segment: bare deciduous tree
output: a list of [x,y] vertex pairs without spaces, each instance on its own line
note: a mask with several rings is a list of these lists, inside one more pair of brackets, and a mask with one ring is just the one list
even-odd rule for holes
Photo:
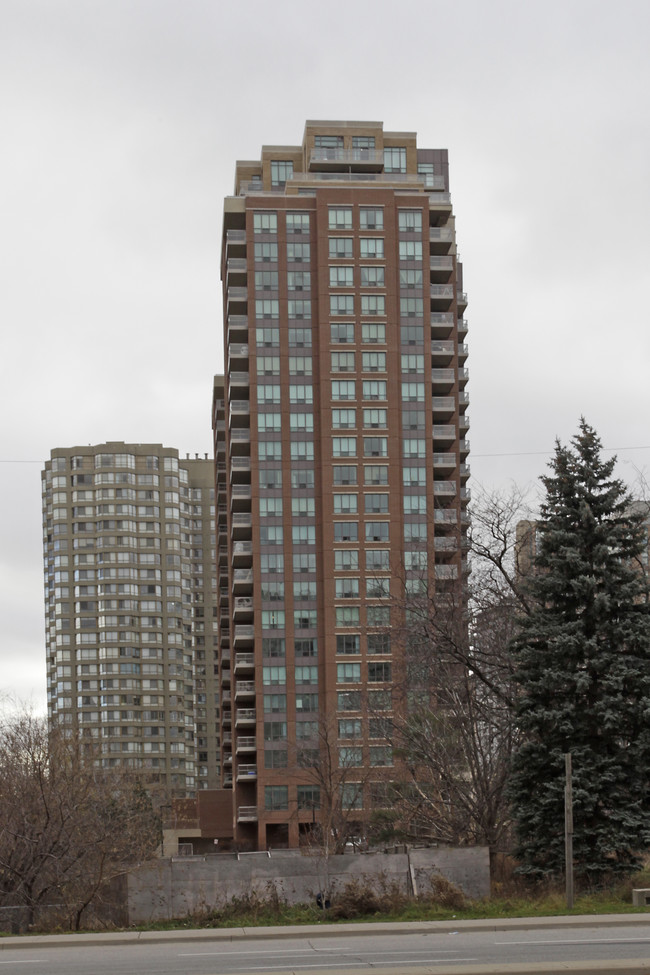
[[83,913],[98,896],[104,884],[154,855],[160,841],[160,823],[149,798],[132,774],[98,768],[92,755],[82,749],[78,738],[57,727],[48,732],[45,721],[25,712],[3,720],[0,727],[0,897],[4,904],[25,906],[30,923],[34,923],[38,908],[56,904],[73,927],[80,928]]

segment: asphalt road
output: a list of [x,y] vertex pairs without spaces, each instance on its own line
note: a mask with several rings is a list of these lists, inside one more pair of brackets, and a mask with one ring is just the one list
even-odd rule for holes
[[311,935],[292,928],[284,935],[265,936],[264,928],[251,933],[216,931],[166,933],[164,940],[134,939],[127,943],[118,935],[105,937],[102,944],[81,938],[25,938],[17,947],[15,939],[0,939],[0,974],[41,975],[192,975],[246,975],[294,973],[363,973],[380,970],[383,975],[420,975],[425,972],[440,975],[481,971],[497,973],[568,971],[650,973],[650,916],[629,924],[591,922],[591,926],[570,927],[560,919],[553,927],[526,927],[520,922],[514,927],[477,929],[471,922],[459,922],[457,929],[402,925],[345,928],[318,929]]

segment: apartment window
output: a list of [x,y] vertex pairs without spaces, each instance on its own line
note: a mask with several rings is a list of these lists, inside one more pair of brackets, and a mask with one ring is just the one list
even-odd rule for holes
[[288,786],[274,785],[269,786],[265,786],[265,809],[268,811],[288,810]]
[[310,291],[311,276],[309,272],[300,270],[302,271],[289,271],[287,274],[287,287],[289,291]]
[[401,387],[402,400],[405,402],[424,402],[425,398],[425,387],[424,383],[414,382],[402,382]]
[[261,319],[279,319],[279,301],[276,299],[256,299],[255,304],[255,310],[256,318]]
[[386,341],[386,325],[383,323],[363,323],[361,327],[362,329],[362,343],[367,344],[375,344],[379,343],[384,344]]
[[[368,664],[368,683],[386,682],[390,682],[392,678],[392,665],[388,662],[376,662]],[[384,609],[384,607],[375,607],[380,609]]]
[[[294,643],[294,652],[296,657],[306,657],[317,658],[317,638],[310,638],[295,639]],[[300,736],[297,728],[296,733],[298,737]]]
[[303,602],[317,599],[316,598],[316,581],[302,580],[293,583],[293,589],[294,601]]
[[362,391],[364,400],[387,400],[387,382],[379,380],[381,381],[363,381],[363,387]]
[[363,437],[363,449],[364,457],[384,457],[388,456],[388,438],[384,437]]
[[262,581],[260,593],[263,601],[269,601],[282,602],[284,599],[284,583],[276,581]]
[[426,486],[426,469],[424,466],[420,467],[410,466],[404,466],[402,470],[403,481],[404,487],[409,487]]
[[400,341],[403,346],[417,346],[422,347],[424,344],[424,325],[406,325],[402,324],[400,327]]
[[369,749],[370,765],[374,767],[380,766],[391,767],[393,764],[392,751],[392,747],[388,745],[382,745],[380,746],[371,746]]
[[354,324],[352,323],[335,322],[330,324],[330,335],[332,344],[346,344],[354,342]]
[[402,297],[400,300],[400,318],[419,318],[423,317],[424,312],[423,299],[416,297]]
[[357,437],[332,437],[332,454],[334,458],[351,457],[355,457],[357,452]]
[[357,484],[357,465],[333,465],[333,482],[335,486],[353,485]]
[[277,213],[271,212],[258,212],[253,215],[254,234],[277,234]]
[[363,409],[363,425],[365,429],[372,428],[385,428],[387,425],[387,409]]
[[[391,642],[389,633],[374,633],[367,636],[367,650],[368,654],[390,654],[391,650]],[[380,735],[376,737],[384,737]]]
[[386,493],[376,494],[364,494],[364,512],[367,514],[383,514],[388,513],[389,507],[388,501],[390,496]]
[[262,625],[263,629],[283,629],[285,626],[285,612],[282,610],[262,610]]
[[356,426],[356,409],[332,409],[332,429],[354,429]]
[[361,693],[357,691],[346,690],[337,692],[337,710],[344,712],[357,711],[361,711]]
[[401,354],[401,371],[404,373],[424,374],[424,356],[417,354]]
[[365,539],[369,542],[389,542],[389,522],[385,522],[365,522]]
[[274,263],[278,261],[278,244],[275,242],[256,242],[254,246],[254,256],[255,262],[269,262]]
[[352,147],[356,149],[375,149],[375,136],[365,136],[352,136]]
[[311,348],[312,344],[312,333],[311,328],[307,327],[303,328],[288,328],[288,343],[290,348]]
[[333,510],[335,515],[348,514],[357,514],[358,510],[358,494],[347,493],[343,494],[333,494]]
[[358,550],[345,549],[341,550],[335,550],[334,554],[335,558],[335,571],[357,571],[359,566],[359,554]]
[[313,713],[318,711],[318,693],[296,693],[296,712],[309,712]]
[[390,578],[368,578],[366,581],[366,597],[375,599],[386,598],[390,596]]
[[363,764],[362,753],[362,748],[358,747],[339,747],[339,768],[346,768],[359,767]]
[[288,764],[288,753],[286,749],[270,749],[265,751],[264,756],[264,765],[265,769],[269,769],[286,768]]
[[264,270],[262,271],[255,271],[255,290],[270,290],[277,291],[278,287],[278,271]]
[[331,383],[331,397],[333,401],[348,401],[356,399],[356,385],[355,381],[351,380],[342,381],[334,379]]
[[383,230],[384,226],[384,216],[383,209],[379,208],[360,207],[360,228],[363,230]]
[[302,241],[296,241],[292,242],[287,242],[287,263],[308,263],[310,260],[310,243]]
[[313,417],[313,413],[299,413],[290,413],[290,429],[292,432],[313,433],[314,428]]
[[315,545],[315,526],[309,525],[294,525],[292,528],[292,541],[293,545]]
[[332,372],[355,372],[355,352],[331,352],[330,355]]
[[258,349],[272,348],[280,345],[280,328],[255,328],[255,343]]
[[292,513],[293,517],[313,517],[315,514],[315,499],[312,497],[294,497],[291,502],[292,506]]
[[313,461],[314,457],[314,445],[312,441],[293,441],[290,445],[290,456],[292,461]]
[[390,690],[376,690],[368,691],[368,707],[371,712],[390,710],[392,707],[392,696]]
[[318,667],[314,666],[296,666],[295,671],[295,684],[310,685],[318,684]]
[[373,316],[377,315],[381,316],[385,315],[385,295],[361,295],[361,314],[365,316]]
[[353,238],[329,237],[329,259],[351,259],[353,256]]
[[398,227],[400,232],[421,232],[423,224],[422,210],[408,210],[404,209],[399,211],[398,216]]
[[316,135],[314,138],[314,144],[315,148],[319,148],[334,149],[343,148],[344,144],[344,139],[342,135]]
[[289,375],[293,376],[306,375],[312,376],[312,360],[311,356],[289,356],[288,362],[289,366]]
[[424,458],[426,455],[426,443],[424,439],[408,438],[403,439],[403,457],[407,459],[412,458]]
[[421,262],[423,254],[421,240],[407,240],[399,242],[399,257],[400,261],[416,261]]
[[314,489],[314,473],[313,469],[298,468],[291,471],[291,485],[292,489]]
[[422,571],[426,570],[428,562],[428,554],[425,549],[420,551],[408,551],[404,553],[404,566],[407,571]]
[[336,653],[340,655],[358,655],[360,652],[360,634],[338,634],[336,637]]
[[334,522],[333,526],[334,532],[334,542],[358,542],[358,522],[345,521],[347,522]]
[[330,207],[328,211],[328,221],[329,229],[334,230],[341,229],[348,230],[352,229],[352,207],[344,207],[338,208]]
[[342,578],[335,580],[335,599],[359,598],[359,578]]
[[[320,809],[320,790],[319,786],[305,786],[297,785],[297,805],[299,810],[307,810]],[[302,723],[307,725],[307,722]]]
[[360,683],[361,679],[361,663],[339,663],[337,666],[337,683]]
[[362,266],[360,270],[362,287],[385,287],[385,271],[384,267],[378,266]]
[[311,301],[304,299],[288,299],[287,304],[287,313],[289,319],[311,319]]
[[365,554],[365,561],[366,571],[373,573],[379,571],[388,571],[390,568],[390,549],[368,549]]
[[263,682],[264,686],[282,685],[286,684],[286,666],[263,666]]
[[388,467],[384,465],[366,465],[364,468],[364,484],[373,486],[378,485],[388,485]]
[[271,160],[271,185],[274,187],[284,187],[287,180],[293,178],[293,162],[289,160]]
[[272,489],[276,488],[280,489],[282,486],[282,473],[281,469],[269,468],[261,468],[259,471],[259,484],[261,489]]
[[263,694],[263,707],[264,713],[286,713],[286,694]]
[[427,504],[427,500],[425,495],[405,495],[403,499],[404,515],[415,515],[426,514]]
[[297,553],[293,555],[292,565],[294,574],[315,573],[316,571],[316,558],[315,554],[309,553]]
[[280,385],[262,384],[257,385],[257,397],[259,405],[280,405],[281,399],[281,389]]
[[361,719],[338,719],[338,737],[344,739],[352,739],[362,737],[362,724]]
[[379,371],[384,372],[386,371],[386,352],[362,352],[362,372],[375,372]]
[[388,147],[384,149],[384,170],[388,173],[406,173],[406,147]]
[[348,317],[354,315],[354,295],[345,294],[330,295],[330,314],[333,316],[344,316]]
[[308,213],[298,212],[300,213],[289,213],[286,214],[286,225],[287,233],[298,233],[309,234],[310,224],[310,218]]
[[354,283],[354,268],[350,266],[337,265],[329,267],[329,279],[330,287],[353,287]]
[[425,427],[425,414],[423,410],[407,410],[402,411],[402,430],[411,430],[424,431]]
[[367,615],[367,626],[385,627],[390,625],[390,607],[386,606],[368,606],[366,611]]
[[384,259],[384,238],[367,238],[360,238],[360,255],[361,259]]
[[289,385],[289,399],[291,404],[294,405],[313,404],[313,387],[310,385]]
[[423,284],[423,274],[421,269],[407,269],[403,270],[400,270],[400,287],[405,288],[422,288]]
[[268,412],[267,413],[259,412],[257,418],[258,432],[261,434],[272,432],[279,432],[281,429],[281,414]]
[[260,461],[281,461],[281,441],[265,441],[267,440],[258,442],[258,457]]
[[409,522],[404,525],[404,539],[405,543],[425,544],[427,540],[427,525],[423,522]]
[[283,502],[281,497],[267,497],[269,496],[259,498],[259,509],[260,517],[282,517],[282,508]]
[[418,162],[417,169],[418,174],[424,177],[425,188],[432,188],[434,184],[434,164],[426,162]]

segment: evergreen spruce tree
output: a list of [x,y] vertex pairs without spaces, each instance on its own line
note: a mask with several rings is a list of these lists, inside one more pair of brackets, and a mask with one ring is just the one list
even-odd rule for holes
[[603,461],[599,438],[583,419],[570,449],[557,443],[550,475],[542,478],[547,493],[538,527],[538,550],[531,585],[535,608],[513,644],[519,689],[518,713],[523,742],[514,759],[510,792],[518,833],[518,856],[523,871],[535,876],[564,873],[564,752],[573,754],[574,860],[576,876],[594,884],[609,873],[628,873],[638,865],[640,856],[650,845],[650,617],[640,556],[646,543],[643,514],[636,513],[623,483],[612,476],[616,459]]

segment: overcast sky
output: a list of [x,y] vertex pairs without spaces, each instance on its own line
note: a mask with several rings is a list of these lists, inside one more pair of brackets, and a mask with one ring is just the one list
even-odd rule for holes
[[223,368],[219,260],[223,197],[232,191],[235,159],[259,158],[261,144],[300,144],[306,119],[382,119],[387,129],[417,131],[420,147],[449,149],[451,189],[469,304],[472,481],[489,487],[533,483],[544,472],[555,438],[570,439],[582,413],[620,457],[619,473],[630,482],[650,464],[648,413],[650,226],[650,4],[645,0],[444,0],[330,0],[326,3],[208,0],[0,0],[0,290],[3,408],[0,528],[0,690],[44,707],[45,683],[41,545],[40,470],[52,447],[117,440],[161,443],[194,453],[211,451],[210,411],[212,376]]

